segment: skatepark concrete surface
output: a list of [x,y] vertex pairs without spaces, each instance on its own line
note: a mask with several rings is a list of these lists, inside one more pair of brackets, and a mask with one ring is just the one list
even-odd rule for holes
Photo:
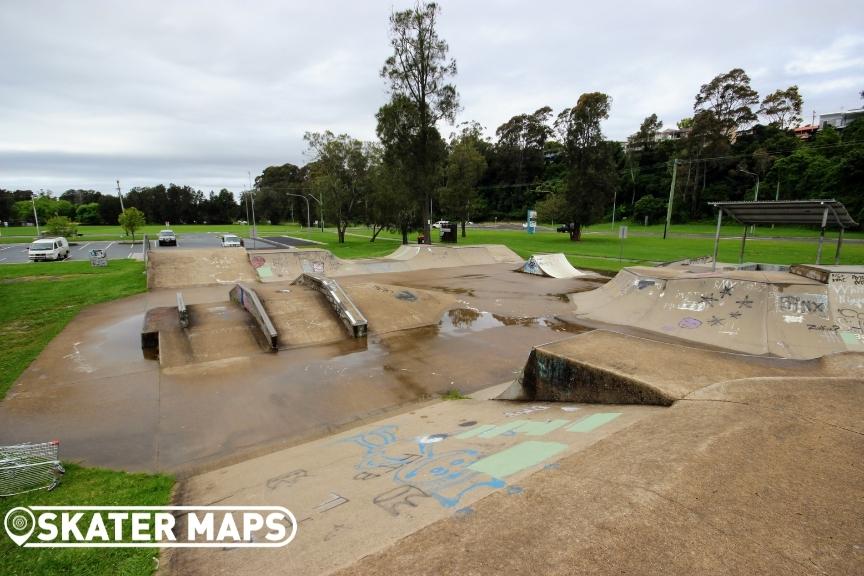
[[283,328],[295,320],[278,313],[290,307],[279,299],[301,294],[304,320],[321,319],[323,328],[286,330],[284,337],[338,339],[322,345],[287,340],[284,349],[272,354],[254,343],[254,326],[227,297],[231,284],[180,288],[193,320],[188,329],[165,329],[158,361],[145,357],[141,348],[141,332],[147,310],[176,306],[176,289],[161,289],[88,308],[80,313],[47,347],[14,384],[0,406],[0,444],[61,439],[63,458],[88,464],[137,471],[170,470],[184,475],[320,436],[432,398],[451,389],[470,392],[512,380],[521,369],[529,348],[579,330],[553,319],[569,309],[569,293],[596,287],[596,282],[533,277],[512,272],[512,263],[339,278],[346,290],[365,309],[371,332],[362,342],[348,337],[317,294],[290,283],[252,283]]
[[332,436],[190,478],[179,489],[178,500],[186,504],[244,505],[251,502],[267,501],[290,508],[299,522],[297,538],[285,548],[270,550],[175,550],[170,556],[164,572],[178,574],[326,574],[382,549],[436,521],[454,517],[467,518],[473,514],[478,503],[494,492],[505,492],[510,499],[524,497],[523,483],[533,473],[556,469],[557,462],[658,413],[662,408],[639,406],[604,407],[564,404],[531,405],[472,399],[441,402]]
[[171,250],[151,250],[148,256],[147,270],[148,288],[154,289],[163,288],[179,288],[195,286],[234,284],[238,282],[255,281],[255,275],[249,264],[249,258],[245,249],[241,248],[184,249],[179,248]]
[[[177,473],[176,505],[275,505],[288,507],[298,519],[297,538],[283,549],[180,549],[161,553],[159,574],[860,574],[864,561],[864,370],[864,268],[809,267],[792,271],[706,270],[704,266],[628,267],[611,281],[599,276],[557,278],[516,272],[525,261],[504,247],[403,246],[387,258],[347,261],[322,250],[162,250],[149,254],[147,293],[84,309],[45,349],[0,401],[0,445],[60,439],[63,459],[118,469]],[[333,293],[308,287],[329,276],[369,323],[361,337],[343,323]],[[239,281],[279,331],[275,352],[261,339],[261,320],[227,295]],[[159,354],[142,351],[145,320],[158,331]],[[190,325],[181,328],[176,292],[187,304]],[[469,399],[440,400],[452,390],[473,396]]]
[[[862,498],[864,449],[864,388],[859,377],[839,380],[754,378],[707,386],[670,407],[655,411],[519,481],[516,494],[504,487],[470,506],[470,510],[445,518],[360,559],[337,575],[430,574],[629,574],[652,575],[734,574],[758,575],[860,574],[864,562]],[[354,516],[350,525],[363,525],[363,519]],[[308,524],[326,520],[317,517]]]
[[603,330],[595,330],[533,348],[522,374],[499,398],[503,399],[533,401],[538,400],[622,404],[645,404],[670,405],[697,390],[720,382],[758,377],[785,378],[811,377],[842,378],[861,373],[864,368],[864,354],[842,353],[809,360],[798,360],[731,353],[714,349],[661,341]]
[[864,265],[824,268],[824,281],[784,271],[755,271],[743,270],[704,272],[673,268],[628,267],[600,289],[573,297],[574,311],[558,318],[592,327],[620,327],[661,339],[670,338],[748,354],[804,359],[845,351],[864,352]]

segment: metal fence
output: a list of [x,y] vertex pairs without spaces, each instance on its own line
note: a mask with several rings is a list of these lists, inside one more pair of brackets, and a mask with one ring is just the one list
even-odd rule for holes
[[8,446],[0,446],[0,496],[10,496],[41,489],[51,490],[59,484],[62,475],[65,471],[59,459],[59,441],[54,441],[45,443]]

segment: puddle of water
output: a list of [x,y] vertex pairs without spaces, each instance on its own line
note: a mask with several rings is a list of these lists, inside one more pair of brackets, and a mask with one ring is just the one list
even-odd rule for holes
[[566,323],[556,319],[543,316],[539,317],[513,317],[492,313],[471,308],[460,308],[450,310],[443,316],[438,326],[440,335],[463,335],[505,326],[534,327],[544,327],[559,332],[579,333],[585,331],[585,328]]

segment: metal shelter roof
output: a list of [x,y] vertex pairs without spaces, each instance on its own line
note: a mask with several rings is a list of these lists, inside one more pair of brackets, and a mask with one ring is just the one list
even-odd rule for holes
[[827,209],[827,226],[835,226],[845,230],[858,225],[849,214],[843,203],[832,199],[816,200],[747,201],[737,202],[714,202],[709,204],[716,207],[742,224],[746,225],[755,224],[804,224],[821,226]]

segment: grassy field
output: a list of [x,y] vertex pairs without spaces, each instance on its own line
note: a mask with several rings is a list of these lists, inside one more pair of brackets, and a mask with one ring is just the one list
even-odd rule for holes
[[[77,229],[81,235],[77,240],[82,241],[91,241],[106,240],[111,241],[128,240],[119,226],[81,226]],[[227,225],[177,225],[170,228],[178,234],[211,232],[232,233],[248,237],[250,230],[249,225],[229,224]],[[814,228],[779,226],[775,228],[757,226],[756,237],[807,238],[816,238],[820,232]],[[672,225],[669,232],[670,237],[707,236],[713,238],[715,231],[715,224],[709,222]],[[0,229],[0,244],[30,242],[35,238],[35,227],[12,227]],[[663,236],[663,224],[650,225],[646,227],[639,224],[628,224],[629,234],[633,236]],[[300,230],[300,225],[279,225],[259,224],[257,228],[259,236],[281,232],[287,229]],[[586,231],[591,235],[596,234],[617,236],[617,230],[620,224],[602,223],[591,227]],[[741,234],[742,229],[740,225],[725,223],[721,230],[723,236],[736,236]],[[154,235],[166,227],[159,225],[148,225],[136,233],[136,240],[143,234]],[[845,234],[848,239],[864,238],[864,232],[856,231]],[[545,226],[554,230],[555,226],[548,222]],[[836,231],[829,231],[830,236],[836,236]]]
[[21,373],[81,309],[89,305],[145,291],[146,283],[142,263],[129,260],[112,260],[106,268],[92,268],[89,262],[80,261],[30,264],[11,264],[0,266],[0,372],[0,400],[4,397],[8,389]]
[[[692,237],[676,236],[663,240],[661,236],[633,236],[621,242],[616,235],[595,228],[588,231],[580,242],[572,242],[566,234],[543,232],[531,235],[519,230],[469,229],[466,238],[459,238],[459,244],[505,244],[525,259],[535,253],[563,252],[574,266],[601,271],[614,272],[625,266],[640,264],[649,265],[660,262],[711,255],[713,248],[713,237]],[[347,258],[384,256],[398,247],[399,235],[383,232],[374,243],[369,242],[370,232],[365,228],[350,228],[344,244],[338,244],[335,230],[307,232],[299,228],[283,227],[279,233],[326,242],[328,248],[340,257]],[[744,260],[782,264],[815,262],[816,238],[801,237],[787,240],[761,239],[758,234],[756,238],[748,239]],[[740,238],[721,239],[718,259],[728,262],[739,262]],[[842,251],[842,264],[864,264],[864,243],[846,243]],[[823,263],[833,263],[835,237],[827,238],[823,251]],[[416,235],[411,235],[412,241],[416,241]]]
[[[64,464],[66,472],[60,485],[51,492],[42,490],[0,499],[0,518],[4,518],[7,511],[17,506],[50,505],[70,506],[75,505],[132,505],[145,506],[169,504],[174,479],[166,475],[133,474],[94,468],[85,468],[72,464]],[[151,574],[156,566],[158,550],[141,548],[63,549],[20,548],[5,536],[0,539],[0,573],[9,576],[55,575],[78,576],[114,575],[143,576]]]

